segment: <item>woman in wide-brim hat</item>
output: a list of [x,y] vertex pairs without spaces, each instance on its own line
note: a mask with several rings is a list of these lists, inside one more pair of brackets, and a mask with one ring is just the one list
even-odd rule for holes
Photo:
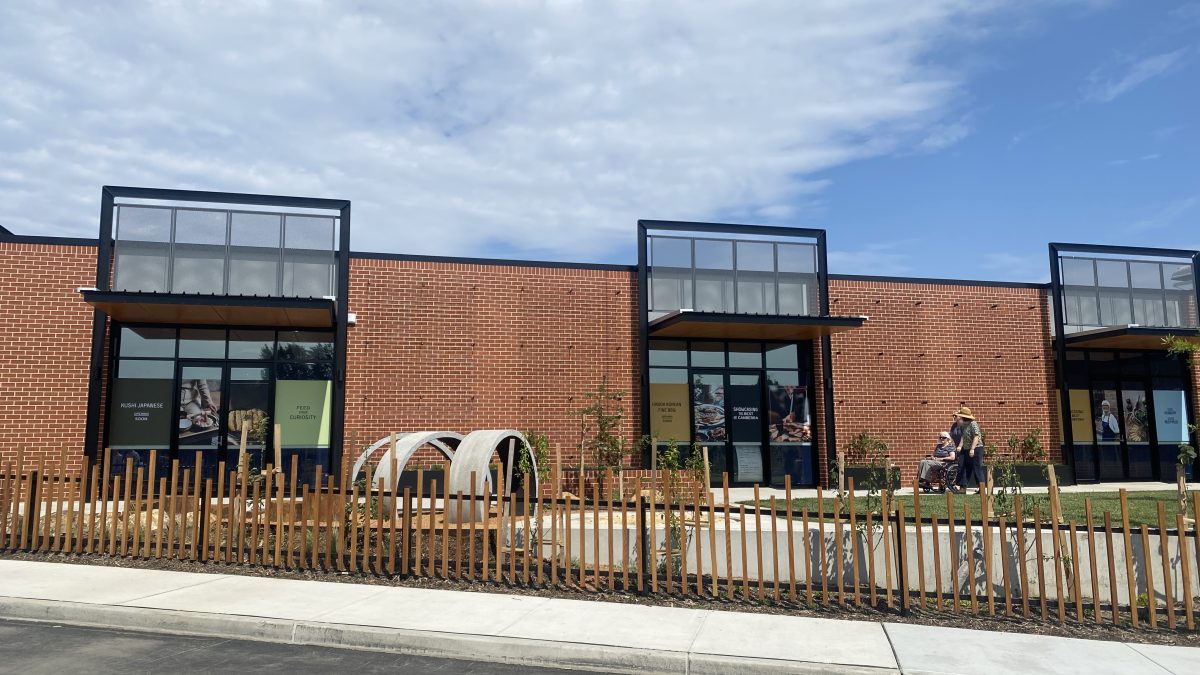
[[984,450],[981,431],[970,407],[962,406],[953,414],[958,420],[958,425],[962,432],[957,448],[957,454],[962,463],[958,475],[958,485],[962,488],[967,487],[968,481],[973,476],[977,486],[986,483],[986,476],[983,469],[983,456]]

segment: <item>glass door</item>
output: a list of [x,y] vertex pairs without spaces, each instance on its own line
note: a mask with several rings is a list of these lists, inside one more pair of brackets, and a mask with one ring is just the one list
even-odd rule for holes
[[725,402],[725,373],[720,371],[693,371],[691,377],[691,395],[693,430],[691,452],[703,452],[704,447],[708,449],[711,464],[714,468],[720,466],[730,473],[730,482],[737,482],[728,446],[728,420]]
[[276,461],[274,457],[264,458],[264,449],[271,447],[273,423],[268,413],[271,408],[271,393],[270,364],[256,365],[245,365],[231,364],[228,370],[228,402],[225,420],[224,449],[223,457],[228,471],[240,466],[241,442],[244,430],[246,441],[246,457],[247,465],[252,474],[257,472],[267,463]]
[[1128,476],[1127,458],[1122,446],[1122,426],[1120,417],[1119,398],[1115,382],[1098,380],[1092,383],[1092,424],[1096,450],[1099,480],[1123,480]]
[[201,470],[205,478],[215,478],[216,459],[223,454],[225,388],[227,369],[222,363],[181,363],[177,365],[178,394],[177,399],[177,421],[175,445],[181,468],[191,468],[196,471],[196,453],[201,452]]
[[1152,441],[1145,381],[1121,381],[1120,393],[1117,407],[1123,432],[1122,437],[1125,443],[1129,480],[1153,480],[1155,472],[1152,451]]
[[739,484],[768,484],[769,466],[764,444],[765,418],[763,411],[764,397],[761,372],[730,372],[727,377],[726,396],[733,467],[736,480]]

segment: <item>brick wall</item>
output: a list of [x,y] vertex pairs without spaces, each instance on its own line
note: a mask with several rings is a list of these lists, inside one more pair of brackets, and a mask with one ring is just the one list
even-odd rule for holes
[[571,413],[587,404],[582,395],[595,389],[606,376],[609,387],[626,393],[624,435],[631,444],[640,431],[640,397],[637,346],[636,275],[630,271],[353,258],[351,262],[350,311],[357,314],[357,324],[349,328],[346,409],[346,438],[353,434],[361,446],[379,439],[391,431],[446,430],[461,432],[494,427],[545,432],[561,448],[566,466],[577,462],[578,422]]
[[63,449],[67,448],[70,468],[80,468],[86,419],[92,311],[80,298],[77,287],[95,285],[96,248],[92,247],[1,242],[0,247],[0,317],[4,318],[3,336],[0,340],[0,415],[0,462],[14,461],[18,447],[25,446],[27,464],[41,456],[56,464]]
[[[869,315],[864,327],[832,337],[834,396],[839,447],[861,430],[881,436],[888,443],[892,460],[901,467],[905,482],[914,478],[917,460],[931,451],[938,431],[948,428],[951,414],[960,404],[971,407],[989,440],[1005,451],[1009,434],[1021,435],[1035,427],[1041,427],[1043,444],[1057,461],[1057,407],[1054,395],[1054,365],[1050,339],[1047,291],[1036,288],[951,285],[835,279],[830,282],[831,315]],[[821,382],[819,357],[815,381]]]

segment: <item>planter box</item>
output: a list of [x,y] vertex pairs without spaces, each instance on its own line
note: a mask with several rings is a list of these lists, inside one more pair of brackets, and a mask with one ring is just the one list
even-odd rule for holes
[[[1043,472],[1043,464],[1016,464],[1015,470],[1024,487],[1046,487],[1050,484]],[[1075,483],[1073,472],[1066,464],[1055,464],[1054,466],[1059,486],[1071,485]]]
[[[845,473],[847,479],[854,478],[855,490],[864,489],[870,479],[870,475],[873,470],[869,467],[864,467],[846,466]],[[893,466],[891,470],[890,482],[892,490],[898,490],[901,486],[900,467]]]

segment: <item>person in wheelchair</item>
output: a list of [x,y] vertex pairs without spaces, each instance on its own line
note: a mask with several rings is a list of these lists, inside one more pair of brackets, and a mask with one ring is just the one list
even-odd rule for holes
[[920,460],[918,468],[919,487],[925,491],[930,491],[936,488],[941,492],[945,492],[946,486],[954,486],[958,466],[954,442],[948,432],[942,431],[939,435],[938,440],[932,455]]

